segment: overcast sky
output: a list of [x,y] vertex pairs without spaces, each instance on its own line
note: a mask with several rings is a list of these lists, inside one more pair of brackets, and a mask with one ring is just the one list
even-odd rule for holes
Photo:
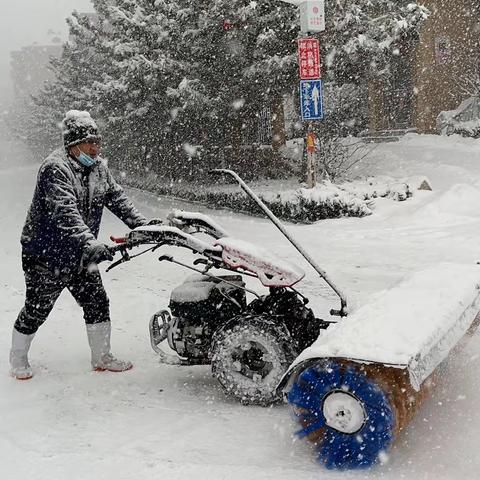
[[49,30],[57,32],[62,40],[66,40],[67,30],[65,20],[74,9],[84,13],[93,10],[90,0],[1,0],[0,15],[0,99],[11,93],[9,60],[11,51],[36,42],[40,44],[47,42],[49,38]]

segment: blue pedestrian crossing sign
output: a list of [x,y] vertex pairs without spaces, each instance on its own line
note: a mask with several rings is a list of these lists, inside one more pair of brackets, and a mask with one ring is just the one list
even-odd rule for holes
[[315,80],[301,80],[300,85],[301,118],[306,121],[319,120],[323,119],[323,110],[322,87],[322,80],[319,79]]

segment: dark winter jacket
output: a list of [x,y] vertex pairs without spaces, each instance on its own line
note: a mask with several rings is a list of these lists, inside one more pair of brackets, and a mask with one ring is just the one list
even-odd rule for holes
[[57,149],[43,163],[38,174],[36,187],[21,238],[24,254],[37,256],[51,267],[65,272],[78,270],[84,247],[97,238],[98,234],[104,205],[131,228],[145,224],[146,220],[133,205],[124,192],[121,186],[117,184],[103,159],[91,168],[84,167],[66,153],[64,149]]

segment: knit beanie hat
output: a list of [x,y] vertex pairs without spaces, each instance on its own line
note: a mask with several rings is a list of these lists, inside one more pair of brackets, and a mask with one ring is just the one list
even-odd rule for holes
[[66,113],[61,125],[64,145],[67,148],[84,142],[101,140],[101,136],[99,135],[98,128],[95,122],[87,111],[71,110]]

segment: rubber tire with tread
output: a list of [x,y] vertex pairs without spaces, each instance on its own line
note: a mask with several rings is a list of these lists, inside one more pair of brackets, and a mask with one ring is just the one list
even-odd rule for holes
[[[290,335],[285,325],[275,321],[266,315],[248,315],[234,318],[225,326],[215,332],[211,346],[212,368],[212,375],[218,380],[226,394],[234,396],[244,404],[250,404],[266,406],[282,399],[277,395],[276,388],[280,380],[292,362],[296,355]],[[235,354],[245,342],[253,342],[264,350],[271,361],[271,368],[267,367],[268,372],[264,378],[251,378],[238,372],[239,361],[235,359]],[[237,362],[237,369],[233,364]]]

